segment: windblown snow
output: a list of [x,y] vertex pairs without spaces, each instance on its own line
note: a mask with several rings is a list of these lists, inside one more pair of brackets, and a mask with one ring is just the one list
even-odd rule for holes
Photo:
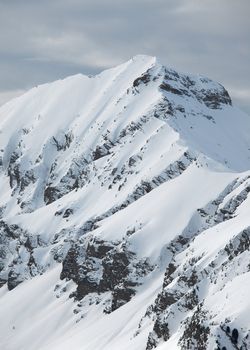
[[0,107],[0,350],[104,350],[197,349],[250,350],[250,258],[250,117],[233,106],[231,99],[224,87],[206,77],[182,74],[161,65],[154,57],[138,56],[119,66],[95,76],[76,75],[37,87]]

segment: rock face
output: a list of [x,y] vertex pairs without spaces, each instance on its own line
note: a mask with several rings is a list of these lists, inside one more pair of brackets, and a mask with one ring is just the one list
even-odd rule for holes
[[27,350],[84,349],[188,349],[250,349],[250,320],[246,312],[249,308],[250,268],[249,261],[250,239],[250,118],[233,106],[231,99],[224,87],[204,77],[181,74],[160,64],[153,57],[137,56],[126,63],[93,77],[78,75],[33,89],[0,109],[0,314],[6,321],[0,328],[0,348],[18,350],[23,347]]
[[76,245],[70,248],[63,262],[63,266],[60,279],[72,279],[77,285],[77,290],[71,294],[78,300],[81,300],[90,293],[96,293],[100,294],[106,292],[111,292],[111,296],[110,305],[106,306],[105,313],[112,312],[130,300],[137,290],[134,288],[140,284],[140,279],[151,272],[154,269],[144,260],[140,261],[136,260],[135,254],[127,249],[126,244],[120,244],[109,242],[99,241],[95,239],[87,243],[86,249],[82,246]]

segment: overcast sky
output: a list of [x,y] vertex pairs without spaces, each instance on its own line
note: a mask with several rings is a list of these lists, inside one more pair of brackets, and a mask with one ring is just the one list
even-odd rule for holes
[[220,82],[228,89],[236,104],[250,113],[250,0],[44,0],[40,1],[30,0],[0,0],[0,104],[14,96],[35,85],[78,73],[92,74],[125,61],[137,54],[146,54],[157,56],[161,63],[187,73],[200,73]]

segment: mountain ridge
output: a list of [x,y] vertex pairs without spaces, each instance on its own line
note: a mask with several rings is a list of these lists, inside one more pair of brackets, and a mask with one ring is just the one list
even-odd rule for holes
[[[8,315],[6,322],[0,328],[3,348],[17,350],[21,346],[27,349],[68,349],[72,345],[76,349],[127,349],[127,343],[133,349],[203,349],[248,347],[250,325],[243,309],[248,307],[247,288],[240,288],[240,282],[250,283],[248,260],[249,251],[250,133],[250,118],[233,106],[230,96],[221,85],[201,76],[186,75],[164,67],[153,57],[137,56],[123,64],[92,77],[78,75],[37,87],[0,108],[0,245],[1,316]],[[30,319],[35,317],[41,319],[30,327]],[[237,329],[237,342],[232,332]],[[239,295],[235,301],[236,289]]]

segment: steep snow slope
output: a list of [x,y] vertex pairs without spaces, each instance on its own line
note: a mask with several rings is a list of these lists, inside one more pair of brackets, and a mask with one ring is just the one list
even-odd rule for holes
[[219,84],[204,77],[181,74],[161,66],[154,57],[137,56],[126,63],[95,76],[78,75],[37,87],[0,108],[0,310],[0,348],[5,350],[106,349],[223,349],[250,349],[249,289],[250,285],[249,250],[250,246],[250,118],[233,106],[227,91]]

